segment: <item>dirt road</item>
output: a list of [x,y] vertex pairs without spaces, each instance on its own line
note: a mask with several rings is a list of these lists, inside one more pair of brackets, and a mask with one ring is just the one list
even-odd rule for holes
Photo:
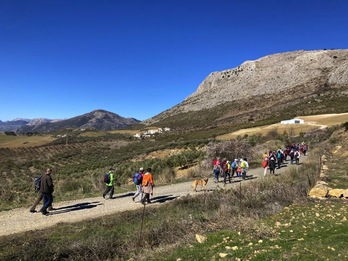
[[[100,217],[122,211],[138,209],[144,206],[138,202],[133,202],[131,197],[133,193],[115,194],[113,199],[104,199],[100,197],[53,203],[56,210],[51,211],[50,215],[45,216],[40,213],[30,213],[28,208],[21,208],[0,212],[0,236],[8,235],[26,231],[41,229],[56,225],[63,222],[75,222]],[[154,188],[154,193],[151,204],[145,207],[151,207],[169,202],[183,196],[190,194],[196,194],[205,193],[201,191],[193,192],[191,186],[192,182],[186,182],[182,183],[174,184]],[[241,181],[241,178],[233,178],[233,182],[224,186],[221,177],[219,183],[214,183],[212,176],[209,180],[207,186],[208,190],[211,191],[218,189],[227,189],[246,182],[252,182],[261,177],[263,170],[261,167],[256,169],[250,169],[248,172],[249,179]],[[283,172],[290,167],[281,167],[283,168],[275,170],[277,175]],[[308,157],[302,157],[303,162]],[[297,167],[299,166],[293,165],[291,167]]]

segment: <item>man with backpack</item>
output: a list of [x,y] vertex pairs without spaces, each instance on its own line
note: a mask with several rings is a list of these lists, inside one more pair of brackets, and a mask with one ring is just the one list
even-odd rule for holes
[[135,173],[132,177],[132,179],[135,185],[137,190],[135,194],[132,196],[132,200],[135,201],[135,198],[140,195],[140,200],[141,200],[143,196],[142,193],[142,181],[144,173],[144,170],[142,166],[139,170],[139,172]]
[[54,191],[54,187],[52,177],[51,178],[52,170],[49,168],[48,168],[43,176],[42,175],[40,186],[40,192],[43,196],[43,200],[44,202],[42,207],[40,211],[43,215],[48,215],[49,213],[47,210],[49,206],[51,206],[53,201],[53,197],[52,195]]
[[108,172],[104,175],[104,181],[106,185],[106,188],[102,196],[103,196],[104,200],[106,196],[110,191],[109,198],[112,199],[114,192],[114,182],[115,178],[113,173],[114,169],[112,168],[110,168]]
[[[43,195],[40,191],[41,183],[42,176],[38,177],[35,177],[34,181],[35,191],[36,193],[37,191],[38,195],[34,203],[30,209],[31,214],[32,213],[36,213],[37,212],[36,209],[37,205],[43,200]],[[49,211],[55,210],[51,204],[48,208],[48,212]],[[53,203],[53,198],[52,201]]]

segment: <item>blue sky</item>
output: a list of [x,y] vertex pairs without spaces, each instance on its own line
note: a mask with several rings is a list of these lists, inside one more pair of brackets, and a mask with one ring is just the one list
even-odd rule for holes
[[336,49],[346,49],[348,45],[348,1],[344,0],[159,0],[0,0],[0,120],[4,121],[19,118],[36,118],[67,119],[98,109],[104,109],[118,114],[123,117],[133,117],[140,120],[145,120],[181,102],[196,90],[198,86],[211,72],[233,68],[248,60],[254,60],[269,54],[299,50]]

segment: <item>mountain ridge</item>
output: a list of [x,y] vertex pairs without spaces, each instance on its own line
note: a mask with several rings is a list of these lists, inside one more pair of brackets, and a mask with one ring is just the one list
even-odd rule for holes
[[56,131],[63,129],[72,128],[86,128],[100,130],[106,130],[104,131],[119,129],[128,128],[134,124],[141,122],[134,118],[125,118],[115,113],[104,110],[99,109],[88,113],[71,118],[63,120],[38,118],[30,120],[21,121],[16,124],[13,122],[0,122],[0,130],[5,131],[14,131],[18,133],[46,133]]
[[[236,124],[242,124],[259,121],[266,121],[270,122],[298,115],[296,108],[306,115],[348,111],[348,49],[336,49],[334,50],[301,50],[268,55],[255,60],[249,60],[234,68],[212,72],[201,82],[195,92],[190,95],[180,103],[144,121],[139,121],[133,118],[124,118],[116,114],[111,117],[105,116],[105,122],[96,115],[87,117],[83,115],[53,123],[33,124],[32,128],[26,125],[19,128],[20,132],[34,131],[47,132],[56,130],[60,128],[92,128],[104,130],[127,128],[137,123],[147,126],[152,125],[182,129],[210,128],[216,126]],[[0,121],[0,130],[4,124]]]
[[[266,119],[272,117],[266,110],[274,108],[276,112],[297,104],[301,101],[310,104],[306,113],[331,111],[330,104],[325,104],[324,108],[320,108],[324,103],[318,105],[319,110],[312,104],[318,101],[322,95],[339,100],[347,99],[348,91],[348,49],[338,49],[336,50],[316,50],[308,51],[304,50],[274,54],[265,56],[253,61],[247,61],[234,68],[211,73],[203,80],[194,93],[187,97],[184,101],[161,113],[142,122],[147,125],[155,124],[168,126],[175,121],[181,121],[183,129],[186,122],[193,122],[192,118],[199,118],[203,121],[209,121],[214,126],[223,124],[244,123],[250,121]],[[340,112],[348,112],[348,106],[341,105]],[[265,110],[265,116],[258,115],[261,110]],[[208,126],[210,124],[203,124],[196,121],[196,125]],[[244,117],[241,119],[235,116]],[[202,115],[203,110],[206,115]]]

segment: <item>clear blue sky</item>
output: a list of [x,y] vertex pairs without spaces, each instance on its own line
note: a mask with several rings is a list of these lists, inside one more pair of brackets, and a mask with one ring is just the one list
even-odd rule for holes
[[180,0],[0,0],[0,120],[4,121],[19,118],[36,118],[67,119],[98,109],[104,109],[118,114],[123,117],[133,117],[143,121],[181,102],[196,90],[199,84],[212,72],[236,67],[246,60],[254,60],[266,55],[294,50],[346,49],[348,45],[348,0]]

